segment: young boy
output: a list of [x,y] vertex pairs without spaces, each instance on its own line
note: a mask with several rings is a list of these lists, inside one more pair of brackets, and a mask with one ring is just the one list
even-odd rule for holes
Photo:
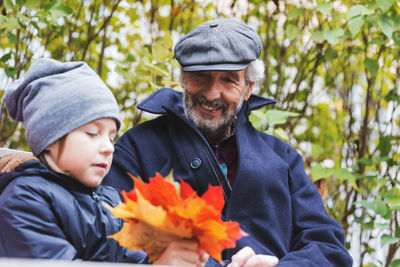
[[[0,257],[49,258],[55,259],[144,263],[147,255],[139,251],[130,251],[107,237],[119,231],[122,225],[121,220],[115,219],[103,203],[116,206],[120,199],[118,192],[107,186],[101,186],[101,182],[109,170],[114,149],[113,140],[120,126],[118,105],[112,93],[95,72],[85,62],[73,62],[63,63],[50,59],[40,59],[30,67],[24,78],[13,83],[10,89],[6,91],[5,101],[8,112],[13,119],[24,122],[27,140],[35,158],[17,155],[2,157],[0,163]],[[156,264],[173,264],[178,260],[184,265],[201,265],[205,263],[202,253],[198,252],[196,242],[184,240],[170,245]]]

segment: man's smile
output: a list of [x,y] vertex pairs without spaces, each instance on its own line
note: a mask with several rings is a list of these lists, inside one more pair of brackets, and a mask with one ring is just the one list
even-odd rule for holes
[[215,100],[211,102],[207,100],[205,96],[199,95],[201,96],[195,96],[192,98],[193,104],[202,115],[210,116],[214,116],[220,113],[224,113],[224,112],[228,107],[228,105],[222,101],[218,100]]

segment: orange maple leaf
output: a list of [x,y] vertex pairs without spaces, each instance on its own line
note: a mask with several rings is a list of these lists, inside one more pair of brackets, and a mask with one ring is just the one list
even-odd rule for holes
[[155,177],[149,179],[148,184],[133,176],[135,188],[129,192],[122,191],[125,203],[121,202],[116,208],[108,206],[116,218],[121,218],[125,221],[120,232],[110,236],[118,241],[120,245],[132,249],[142,249],[148,254],[151,261],[158,259],[170,242],[184,238],[197,240],[199,247],[206,251],[209,255],[218,261],[222,261],[221,254],[222,250],[235,247],[236,240],[248,235],[240,229],[238,222],[225,222],[221,220],[221,214],[224,204],[223,192],[221,186],[209,186],[208,190],[200,197],[186,182],[180,179],[180,184],[173,181],[172,175],[166,178],[157,172]]

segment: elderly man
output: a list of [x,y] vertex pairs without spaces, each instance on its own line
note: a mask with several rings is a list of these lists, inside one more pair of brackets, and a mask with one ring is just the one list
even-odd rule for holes
[[[116,143],[113,166],[105,182],[120,190],[130,190],[133,185],[128,172],[146,179],[154,176],[157,171],[166,176],[173,168],[175,177],[185,180],[200,194],[205,192],[209,184],[222,186],[226,202],[222,216],[224,220],[236,220],[249,235],[237,241],[235,249],[224,250],[223,259],[232,266],[352,266],[352,261],[343,244],[343,231],[337,222],[327,215],[321,197],[304,170],[302,158],[294,149],[277,138],[255,130],[248,119],[250,112],[275,101],[251,94],[256,81],[263,76],[264,65],[258,60],[262,47],[261,40],[256,32],[246,24],[232,19],[217,19],[197,26],[177,43],[174,51],[176,58],[182,67],[181,82],[184,94],[163,87],[137,106],[142,110],[162,116],[139,125],[126,132]],[[220,264],[210,259],[207,266]]]

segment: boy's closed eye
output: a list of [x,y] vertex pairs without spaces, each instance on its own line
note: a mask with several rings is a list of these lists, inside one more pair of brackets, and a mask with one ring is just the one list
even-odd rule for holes
[[92,137],[94,137],[98,135],[97,132],[86,132],[86,134]]
[[114,140],[116,135],[116,129],[109,129],[104,125],[95,121],[96,122],[92,122],[84,126],[83,130],[88,136],[92,137],[96,137],[100,135],[107,134],[108,134],[109,139],[110,143],[114,144]]

